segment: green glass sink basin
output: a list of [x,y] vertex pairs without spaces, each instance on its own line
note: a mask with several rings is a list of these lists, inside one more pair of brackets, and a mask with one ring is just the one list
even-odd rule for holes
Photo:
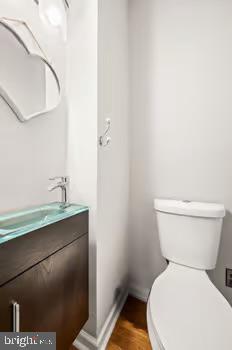
[[65,207],[63,207],[61,203],[52,203],[20,211],[18,211],[6,214],[0,216],[0,244],[4,242],[40,228],[59,221],[88,210],[88,207],[74,204],[70,204]]

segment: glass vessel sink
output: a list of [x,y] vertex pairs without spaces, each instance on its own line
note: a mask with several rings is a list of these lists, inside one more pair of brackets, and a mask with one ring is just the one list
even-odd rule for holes
[[64,207],[61,203],[53,203],[45,205],[34,207],[21,211],[17,211],[0,216],[0,244],[4,242],[40,228],[59,221],[77,214],[88,210],[88,207],[74,204],[69,204]]

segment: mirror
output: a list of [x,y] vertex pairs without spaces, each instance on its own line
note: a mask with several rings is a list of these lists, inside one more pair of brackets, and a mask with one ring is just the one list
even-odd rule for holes
[[17,19],[2,17],[0,20],[0,41],[1,45],[0,66],[0,95],[13,111],[20,122],[25,122],[33,118],[53,110],[59,105],[61,97],[61,88],[59,78],[57,74],[36,37],[27,23]]

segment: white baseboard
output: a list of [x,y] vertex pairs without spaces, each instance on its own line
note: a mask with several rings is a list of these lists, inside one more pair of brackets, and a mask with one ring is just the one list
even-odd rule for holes
[[91,335],[86,332],[87,331],[82,330],[78,337],[76,339],[73,344],[78,350],[96,350],[97,348],[97,339]]
[[134,297],[146,303],[147,303],[150,292],[150,289],[146,288],[142,288],[136,287],[132,285],[131,285],[129,289],[129,294]]
[[96,338],[89,334],[85,331],[83,330],[78,337],[74,342],[74,346],[78,348],[80,350],[105,350],[106,347],[113,331],[122,309],[125,303],[128,296],[128,290],[126,290],[116,301],[111,310],[106,320],[98,337]]
[[79,350],[88,350],[91,349],[82,343],[82,342],[77,339],[76,339],[73,344],[73,346],[77,348]]

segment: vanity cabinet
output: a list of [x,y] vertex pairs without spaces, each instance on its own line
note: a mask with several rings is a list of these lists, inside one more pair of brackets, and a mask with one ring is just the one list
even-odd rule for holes
[[[29,235],[19,238],[18,245],[18,250],[14,253],[18,256],[16,260],[13,251],[5,243],[5,250],[9,250],[8,260],[10,281],[4,271],[5,283],[2,279],[0,290],[0,332],[13,331],[13,303],[15,302],[19,305],[20,311],[19,329],[23,332],[56,332],[57,346],[57,350],[68,350],[78,334],[88,319],[88,232],[86,231],[88,227],[88,213],[82,213],[66,220],[46,227],[39,230],[39,239],[37,243],[35,238],[37,233],[33,232],[30,234],[34,243],[28,244]],[[46,237],[48,246],[42,244],[41,235],[43,235],[43,230],[46,230]],[[57,239],[54,243],[49,239],[49,235],[53,236],[57,229]],[[25,256],[20,256],[19,252],[22,248],[25,242]],[[38,252],[34,255],[34,260],[28,248],[32,244],[31,249]],[[11,278],[14,267],[17,275]],[[12,241],[17,247],[17,239]],[[0,253],[4,245],[0,245]],[[3,266],[0,265],[0,275]],[[38,261],[39,256],[43,258]],[[40,242],[41,246],[36,246]],[[4,265],[6,267],[6,261]]]

